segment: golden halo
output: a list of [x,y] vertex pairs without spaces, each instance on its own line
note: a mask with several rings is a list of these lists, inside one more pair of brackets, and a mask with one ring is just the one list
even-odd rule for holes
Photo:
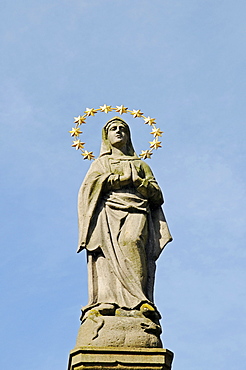
[[75,125],[69,132],[74,139],[72,146],[77,150],[80,150],[83,157],[83,159],[94,160],[95,158],[92,151],[88,151],[84,149],[85,142],[80,141],[79,137],[82,132],[80,129],[81,125],[86,123],[86,118],[90,116],[94,116],[97,112],[101,112],[108,113],[112,111],[116,111],[121,115],[125,113],[129,113],[135,118],[140,117],[144,119],[144,124],[148,124],[152,127],[152,131],[150,133],[154,137],[153,141],[149,141],[150,145],[149,149],[141,151],[140,158],[144,159],[151,158],[153,150],[161,147],[161,141],[158,140],[162,135],[163,131],[156,127],[156,123],[154,118],[146,117],[141,110],[130,110],[123,105],[114,107],[105,104],[96,109],[92,108],[88,108],[84,111],[84,115],[79,115],[78,117],[74,117],[74,121]]

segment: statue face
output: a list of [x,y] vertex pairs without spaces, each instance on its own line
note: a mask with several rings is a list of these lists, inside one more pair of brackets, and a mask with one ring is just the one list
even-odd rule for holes
[[120,149],[121,148],[125,146],[128,140],[128,136],[127,131],[125,126],[120,122],[115,121],[109,126],[107,135],[110,143],[113,146]]

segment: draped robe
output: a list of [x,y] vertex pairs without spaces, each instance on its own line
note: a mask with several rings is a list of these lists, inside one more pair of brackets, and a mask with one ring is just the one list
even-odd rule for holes
[[[155,262],[165,245],[172,240],[161,206],[163,202],[163,196],[150,168],[146,163],[135,156],[124,156],[115,158],[111,155],[103,155],[93,162],[80,188],[78,201],[79,239],[78,252],[85,248],[87,249],[89,294],[89,301],[84,310],[103,303],[110,303],[123,308],[133,309],[138,307],[144,302],[153,303],[153,292],[155,272]],[[142,182],[138,187],[128,185],[124,187],[120,187],[119,175],[123,175],[123,161],[130,161],[135,167]]]

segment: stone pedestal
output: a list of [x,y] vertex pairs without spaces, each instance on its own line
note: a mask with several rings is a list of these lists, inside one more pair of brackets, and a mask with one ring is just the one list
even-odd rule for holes
[[145,317],[137,317],[101,316],[90,315],[82,324],[79,329],[75,348],[91,346],[92,347],[120,347],[143,348],[162,348],[162,344],[160,338],[161,329],[160,325]]
[[68,370],[115,370],[113,369],[122,370],[170,370],[173,358],[173,353],[167,349],[157,348],[134,348],[98,347],[91,347],[79,347],[71,351],[68,366]]

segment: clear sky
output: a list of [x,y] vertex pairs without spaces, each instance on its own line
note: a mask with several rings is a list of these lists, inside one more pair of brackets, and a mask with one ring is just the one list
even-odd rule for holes
[[[11,370],[56,370],[66,369],[69,351],[74,347],[79,326],[80,307],[87,303],[87,273],[84,253],[76,255],[77,237],[77,192],[89,165],[71,145],[71,139],[68,132],[73,125],[73,117],[83,113],[86,108],[97,108],[105,103],[114,106],[123,104],[131,109],[141,109],[146,115],[156,118],[157,124],[164,132],[162,146],[148,161],[165,195],[165,212],[174,240],[164,251],[158,262],[155,301],[163,317],[162,321],[164,346],[175,353],[173,370],[245,369],[246,324],[245,219],[246,214],[245,165],[245,120],[246,0],[103,0],[8,0],[1,3],[1,97],[0,101],[1,143],[1,260],[1,298],[0,309],[1,345],[0,368]],[[82,136],[89,148],[98,156],[102,126],[110,116],[100,112],[96,117],[89,119]],[[134,121],[129,118],[129,123],[133,125],[133,142],[137,152],[148,148],[149,130],[141,121]]]

